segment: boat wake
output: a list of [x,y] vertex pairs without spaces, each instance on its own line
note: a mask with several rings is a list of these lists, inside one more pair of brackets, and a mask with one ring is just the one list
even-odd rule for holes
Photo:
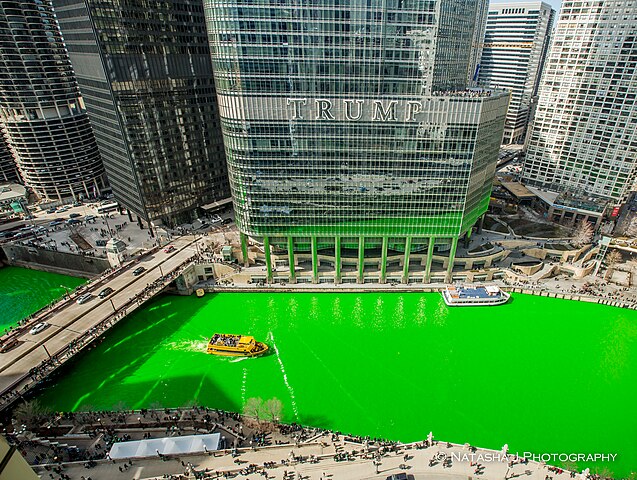
[[243,370],[243,374],[241,392],[242,401],[242,405],[246,405],[246,392],[247,378],[248,370],[244,366]]
[[235,358],[230,360],[230,363],[235,363],[246,360],[250,357],[238,357],[240,358]]
[[296,419],[298,421],[300,420],[297,406],[295,399],[295,395],[293,387],[290,384],[282,361],[280,357],[279,351],[274,339],[272,331],[268,333],[268,338],[271,342],[280,367],[280,370],[283,376],[283,379],[289,393],[291,401],[292,408]]
[[178,351],[191,352],[206,353],[207,349],[207,340],[184,340],[186,341],[175,342],[171,342],[166,344],[166,348],[169,350]]

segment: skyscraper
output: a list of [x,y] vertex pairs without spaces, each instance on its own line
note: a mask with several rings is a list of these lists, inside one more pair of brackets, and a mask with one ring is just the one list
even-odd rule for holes
[[16,183],[20,181],[19,173],[11,152],[3,136],[0,131],[0,183]]
[[465,90],[475,68],[476,33],[484,7],[484,1],[327,0],[311,5],[296,1],[275,3],[205,0],[206,13],[234,204],[240,231],[264,242],[268,277],[272,277],[270,246],[287,251],[291,282],[296,280],[294,252],[312,252],[313,281],[318,281],[318,253],[335,258],[335,281],[340,281],[341,253],[358,249],[358,282],[365,281],[365,254],[378,251],[381,258],[378,281],[385,282],[388,250],[402,253],[403,282],[409,278],[409,254],[428,250],[424,280],[428,280],[434,248],[449,251],[448,277],[451,273],[458,238],[468,232],[487,207],[508,97],[505,92]]
[[522,178],[527,185],[551,192],[559,193],[558,202],[568,202],[573,208],[596,209],[601,212],[606,204],[620,204],[634,185],[637,169],[637,108],[635,100],[637,93],[637,2],[606,0],[587,2],[565,0],[562,5],[552,45],[540,86],[538,106],[530,137]]
[[511,92],[511,99],[507,113],[502,144],[523,143],[531,111],[531,102],[536,95],[542,70],[549,45],[555,12],[549,4],[539,1],[532,2],[511,2],[490,4],[487,19],[486,30],[479,71],[479,82],[480,86],[505,88]]
[[61,200],[66,197],[88,197],[100,192],[105,185],[104,171],[95,139],[55,17],[50,0],[4,1],[0,2],[0,121],[5,127],[7,140],[13,150],[15,159],[25,182],[40,197],[47,200]]
[[97,0],[55,0],[56,12],[95,129],[98,142],[115,196],[120,202],[141,217],[154,222],[172,225],[194,219],[199,207],[229,200],[230,194],[202,2],[197,0],[138,1],[134,2]]

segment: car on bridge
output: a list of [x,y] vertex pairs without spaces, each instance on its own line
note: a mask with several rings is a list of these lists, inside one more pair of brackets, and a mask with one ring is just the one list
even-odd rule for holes
[[166,253],[171,253],[175,251],[177,249],[172,245],[170,245],[165,248],[164,248],[163,252]]
[[133,274],[134,276],[138,276],[146,270],[146,268],[142,266],[141,266],[137,268],[133,271]]
[[90,293],[86,293],[77,298],[76,303],[79,304],[83,304],[87,302],[92,299],[93,295]]
[[42,322],[37,324],[32,328],[31,328],[29,332],[31,335],[35,335],[41,332],[46,329],[49,325],[49,324],[45,322]]
[[98,297],[100,298],[104,298],[114,292],[114,289],[110,287],[106,287],[99,292]]

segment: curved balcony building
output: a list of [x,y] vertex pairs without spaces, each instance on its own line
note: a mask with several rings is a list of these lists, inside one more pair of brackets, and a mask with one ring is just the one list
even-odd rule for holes
[[0,183],[17,183],[21,182],[19,174],[12,154],[2,134],[0,132]]
[[105,186],[105,177],[100,155],[66,49],[57,23],[51,2],[47,0],[24,0],[20,1],[0,1],[0,120],[5,126],[6,138],[14,153],[15,160],[26,184],[43,200],[61,200],[66,197],[89,197],[98,193]]

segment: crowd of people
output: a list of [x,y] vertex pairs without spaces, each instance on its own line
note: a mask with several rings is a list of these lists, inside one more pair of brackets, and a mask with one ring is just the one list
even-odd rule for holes
[[[306,478],[296,471],[298,465],[306,463],[318,464],[329,461],[337,463],[364,460],[371,461],[377,468],[390,460],[402,470],[413,468],[414,451],[437,447],[428,463],[421,466],[432,468],[441,466],[445,470],[455,467],[451,450],[460,446],[434,440],[432,435],[422,442],[404,445],[397,442],[358,436],[317,428],[304,427],[298,424],[263,424],[236,413],[195,406],[182,409],[153,409],[56,413],[42,419],[39,425],[33,428],[33,437],[11,429],[15,421],[5,426],[5,435],[43,476],[56,480],[78,478],[78,469],[68,462],[82,462],[85,471],[110,463],[123,475],[115,478],[129,478],[124,475],[134,470],[133,465],[146,460],[130,459],[111,459],[108,453],[115,442],[170,436],[191,435],[195,432],[210,433],[219,432],[228,440],[215,451],[203,450],[197,457],[157,452],[158,458],[168,463],[165,469],[169,472],[155,478],[176,480],[185,478],[210,479],[257,475],[273,479],[269,472],[274,470],[288,480]],[[242,456],[254,450],[257,443],[259,447],[281,445],[291,448],[279,461],[265,459],[259,462]],[[55,440],[79,434],[85,434],[90,440],[83,449],[59,445]],[[232,456],[234,467],[214,468],[215,463],[202,461],[207,456],[215,458]],[[303,446],[312,444],[336,453],[320,455],[303,453]],[[550,480],[568,473],[573,478],[575,474],[556,467],[545,466]],[[486,475],[488,465],[471,462],[472,473],[477,476]],[[527,458],[509,455],[508,467],[530,463]],[[461,451],[477,452],[475,447],[465,445]],[[324,472],[319,478],[326,480],[333,476]],[[83,474],[80,480],[88,480],[90,476]],[[181,473],[175,473],[181,467]]]
[[475,97],[473,98],[482,97],[489,97],[493,95],[493,91],[488,89],[463,89],[461,90],[450,90],[438,91],[432,92],[432,96],[455,97]]

